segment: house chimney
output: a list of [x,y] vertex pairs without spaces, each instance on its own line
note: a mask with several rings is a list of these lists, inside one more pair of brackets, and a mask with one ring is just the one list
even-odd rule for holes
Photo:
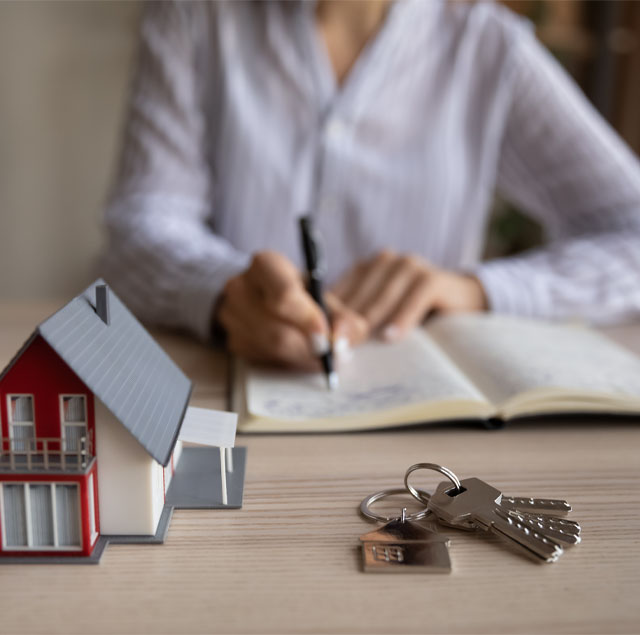
[[95,286],[96,296],[96,312],[105,324],[109,326],[110,320],[110,316],[108,294],[108,286],[105,284]]

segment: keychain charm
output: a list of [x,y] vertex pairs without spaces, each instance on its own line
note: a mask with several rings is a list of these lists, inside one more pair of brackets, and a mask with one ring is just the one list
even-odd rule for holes
[[[449,539],[426,527],[416,523],[432,514],[427,508],[408,516],[404,507],[399,517],[389,517],[373,513],[370,508],[372,504],[388,496],[408,493],[406,489],[391,489],[378,492],[364,499],[360,506],[361,513],[367,518],[386,523],[383,527],[360,536],[363,556],[363,568],[365,572],[381,572],[388,573],[411,572],[448,573],[452,570],[448,549]],[[428,498],[426,491],[420,493]]]

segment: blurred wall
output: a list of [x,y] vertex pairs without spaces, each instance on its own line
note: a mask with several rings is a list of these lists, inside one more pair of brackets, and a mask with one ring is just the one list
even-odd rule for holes
[[0,2],[0,299],[64,297],[79,291],[95,275],[95,262],[102,244],[101,211],[116,157],[125,100],[135,48],[135,32],[140,6],[133,2],[94,1],[90,2]]

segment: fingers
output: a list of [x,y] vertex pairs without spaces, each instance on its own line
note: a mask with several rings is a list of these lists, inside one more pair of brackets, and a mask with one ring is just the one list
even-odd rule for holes
[[[416,257],[408,255],[399,255],[387,250],[382,252],[372,259],[357,266],[343,278],[335,288],[336,295],[348,308],[364,317],[368,323],[370,331],[377,331],[388,325],[391,318],[405,301],[407,294],[417,292],[415,288],[422,291],[428,282],[429,267],[426,262]],[[419,278],[422,284],[416,284]],[[415,299],[410,306],[415,306]]]
[[378,330],[389,322],[390,317],[404,300],[406,296],[415,285],[417,279],[421,278],[428,282],[429,277],[426,267],[418,259],[411,256],[400,256],[395,259],[393,263],[387,267],[386,275],[375,292],[368,296],[360,306],[356,308],[365,318],[373,330]]
[[333,290],[336,295],[354,310],[359,311],[374,297],[378,294],[380,287],[396,263],[396,256],[391,250],[383,250],[371,259],[358,264],[340,280]]
[[272,315],[256,295],[244,275],[230,279],[225,289],[225,300],[221,305],[218,316],[227,333],[227,343],[229,350],[249,360],[275,363],[314,371],[319,368],[317,358],[312,352],[308,337],[298,329]]
[[415,276],[412,284],[408,291],[397,304],[383,331],[383,337],[390,341],[402,338],[414,327],[422,322],[425,317],[433,307],[436,296],[432,277],[424,271]]
[[334,349],[338,349],[345,344],[337,344],[342,340],[346,340],[347,344],[351,347],[355,346],[367,339],[370,333],[370,328],[366,319],[348,307],[333,293],[327,293],[325,298],[332,317],[332,330],[334,341]]
[[236,331],[228,338],[228,347],[231,352],[250,361],[262,362],[309,371],[317,371],[321,369],[319,360],[311,351],[307,340],[295,329],[277,322],[267,322],[260,325],[261,337],[255,338],[250,335],[251,329]]
[[290,261],[277,252],[261,252],[255,255],[246,275],[247,281],[261,300],[266,308],[273,316],[285,321],[302,331],[310,335],[321,334],[327,335],[328,331],[327,321],[321,309],[305,289],[300,273]]
[[418,271],[411,286],[403,296],[387,319],[387,323],[382,334],[388,340],[400,339],[412,328],[420,324],[432,310],[443,313],[478,311],[487,310],[488,305],[483,286],[474,276],[427,267]]
[[339,281],[333,286],[332,291],[334,295],[343,301],[347,298],[351,297],[358,285],[358,282],[369,266],[369,262],[362,262],[357,264],[345,273]]
[[374,302],[381,294],[381,290],[386,284],[390,277],[394,276],[399,264],[398,257],[391,251],[384,250],[371,260],[368,267],[362,273],[359,279],[354,282],[354,287],[349,297],[349,305],[355,310],[361,313]]

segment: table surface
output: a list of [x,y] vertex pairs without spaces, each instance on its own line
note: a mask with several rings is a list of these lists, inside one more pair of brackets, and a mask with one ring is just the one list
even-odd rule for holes
[[[0,632],[122,633],[263,632],[400,633],[640,632],[640,427],[637,423],[578,424],[513,424],[500,431],[455,426],[427,427],[405,431],[333,435],[241,436],[239,444],[249,447],[244,506],[241,510],[208,511],[176,510],[165,545],[109,545],[100,565],[7,565],[0,568]],[[454,469],[462,477],[476,475],[513,494],[567,498],[583,528],[583,542],[552,565],[536,564],[501,548],[497,539],[451,530],[453,571],[450,575],[362,574],[357,537],[373,528],[356,511],[363,496],[384,488],[400,486],[406,467],[420,461],[434,461]],[[159,341],[196,384],[194,405],[223,408],[225,404],[225,356],[178,335],[158,334]],[[0,303],[0,369],[7,363],[38,322],[59,306],[52,303]],[[612,330],[612,336],[640,352],[640,326]],[[422,484],[429,489],[439,479],[435,476]]]

